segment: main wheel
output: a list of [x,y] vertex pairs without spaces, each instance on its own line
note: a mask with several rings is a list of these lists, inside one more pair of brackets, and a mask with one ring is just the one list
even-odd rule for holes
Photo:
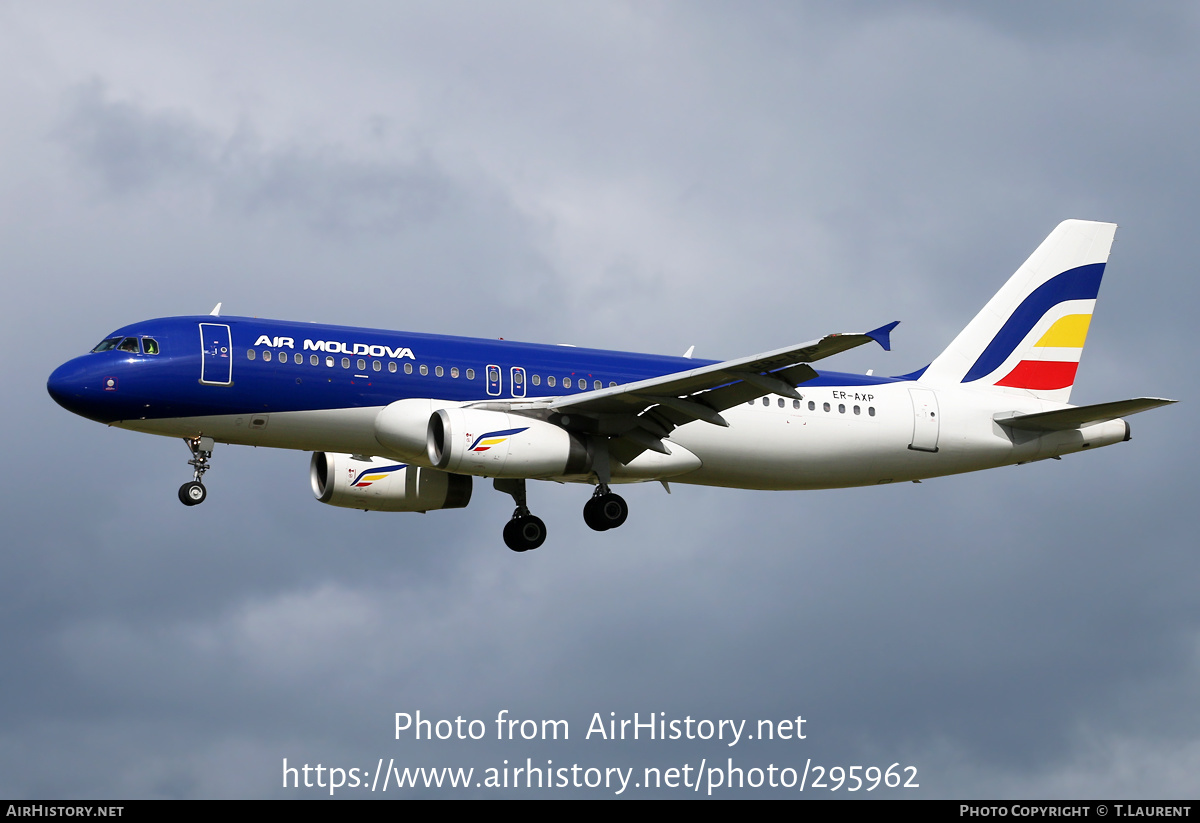
[[528,515],[512,519],[504,526],[503,535],[505,544],[512,550],[516,552],[523,552],[539,548],[545,541],[547,533],[546,527],[541,519],[532,515]]
[[194,506],[203,502],[206,498],[206,489],[200,482],[192,481],[181,486],[178,493],[180,501],[187,506]]
[[585,505],[583,511],[583,516],[587,526],[596,531],[604,531],[610,528],[610,525],[606,522],[600,509],[602,505],[601,498],[597,496],[589,499]]
[[628,516],[628,507],[623,498],[616,494],[610,492],[590,499],[584,508],[584,519],[588,526],[597,531],[602,531],[619,527],[625,522]]

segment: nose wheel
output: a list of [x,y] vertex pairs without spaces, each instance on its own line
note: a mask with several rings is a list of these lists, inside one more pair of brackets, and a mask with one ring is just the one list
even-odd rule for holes
[[192,454],[192,459],[187,462],[194,468],[194,480],[184,484],[180,487],[178,494],[180,501],[187,506],[193,506],[198,505],[206,500],[207,492],[202,482],[203,475],[211,467],[207,464],[211,457],[214,445],[214,439],[207,437],[200,436],[191,438],[184,438]]
[[194,481],[182,485],[179,490],[179,499],[185,505],[190,506],[197,505],[203,502],[207,494],[204,484]]
[[608,490],[607,484],[600,484],[590,500],[585,504],[583,512],[585,523],[595,531],[604,531],[619,527],[625,522],[628,516],[628,505],[622,497]]

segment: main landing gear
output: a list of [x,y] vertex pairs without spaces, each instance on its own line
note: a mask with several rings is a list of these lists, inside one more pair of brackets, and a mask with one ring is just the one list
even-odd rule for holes
[[214,440],[209,437],[198,436],[184,439],[192,454],[193,459],[187,462],[194,468],[194,480],[184,484],[180,487],[178,494],[180,501],[187,506],[195,506],[205,501],[207,494],[206,489],[201,481],[204,474],[210,467],[207,463],[211,457],[214,446]]
[[[610,490],[609,483],[611,479],[607,444],[600,442],[593,451],[595,459],[594,467],[597,486],[591,498],[584,506],[583,513],[586,524],[595,531],[605,531],[619,527],[626,521],[629,511],[626,501]],[[504,542],[514,552],[523,552],[540,547],[545,541],[547,532],[545,525],[541,519],[531,514],[527,506],[525,479],[497,479],[492,480],[496,489],[512,496],[516,505],[512,517],[503,529]]]
[[592,530],[603,531],[619,527],[624,523],[628,516],[628,505],[622,497],[610,491],[607,485],[602,483],[598,485],[590,500],[584,505],[583,514],[585,522]]
[[[493,484],[496,489],[512,496],[516,505],[512,516],[503,529],[503,538],[506,545],[515,552],[523,552],[538,548],[545,542],[547,531],[544,521],[529,512],[527,505],[525,479],[494,479]],[[604,531],[622,526],[628,516],[628,506],[622,497],[610,491],[607,483],[598,485],[592,497],[585,506],[583,512],[585,521],[590,528],[597,531]]]
[[593,441],[594,465],[597,486],[591,498],[584,506],[583,513],[585,523],[594,531],[605,531],[619,527],[626,521],[629,512],[627,503],[622,497],[610,491],[609,484],[611,480],[610,459],[607,444],[599,439]]
[[544,522],[539,518],[531,514],[527,506],[525,479],[494,479],[493,484],[496,489],[511,495],[516,505],[512,517],[503,530],[503,538],[506,545],[514,552],[523,552],[539,548],[545,542],[547,531]]

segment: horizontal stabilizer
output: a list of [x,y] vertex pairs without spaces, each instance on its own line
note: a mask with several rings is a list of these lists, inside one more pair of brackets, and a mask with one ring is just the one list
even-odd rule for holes
[[1016,429],[1045,432],[1077,429],[1086,425],[1117,419],[1125,416],[1177,402],[1169,399],[1155,398],[1138,398],[1076,407],[1053,411],[1024,415],[1007,413],[994,419],[1000,425]]

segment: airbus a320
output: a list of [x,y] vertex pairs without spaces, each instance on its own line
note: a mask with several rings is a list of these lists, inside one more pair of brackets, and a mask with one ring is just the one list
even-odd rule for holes
[[1175,401],[1148,397],[1074,407],[1069,401],[1116,225],[1071,219],[1059,225],[944,351],[922,370],[893,378],[819,371],[810,364],[872,341],[888,351],[895,322],[864,333],[844,333],[733,360],[718,361],[250,318],[211,315],[154,319],[125,326],[52,373],[47,390],[61,406],[88,419],[136,431],[182,438],[190,450],[193,476],[178,492],[188,507],[203,503],[214,443],[310,450],[313,494],[326,504],[373,511],[415,512],[466,507],[478,477],[514,498],[515,510],[502,531],[506,546],[520,553],[543,545],[547,528],[528,506],[527,480],[549,480],[594,486],[582,510],[586,525],[601,532],[622,526],[630,510],[613,485],[649,481],[756,489],[797,490],[876,485],[916,480],[1053,458],[1130,439],[1126,416]]

